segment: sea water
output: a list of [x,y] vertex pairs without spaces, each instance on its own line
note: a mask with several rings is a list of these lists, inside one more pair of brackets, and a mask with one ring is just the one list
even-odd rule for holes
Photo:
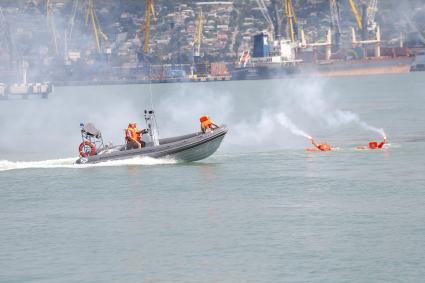
[[[422,282],[425,275],[425,161],[423,155],[425,144],[425,75],[418,73],[409,75],[322,79],[225,82],[221,83],[153,85],[153,106],[146,86],[106,86],[57,88],[49,100],[5,101],[0,102],[0,282]],[[218,123],[226,123],[230,130],[217,154],[204,161],[189,163],[139,158],[91,166],[76,165],[80,121],[92,121],[102,130],[105,140],[118,144],[123,141],[123,130],[129,121],[136,121],[142,128],[143,110],[152,107],[156,110],[161,137],[188,133],[199,130],[198,117],[207,113]],[[371,125],[385,129],[390,141],[383,151],[359,151],[354,148],[381,137],[354,124],[329,125],[322,114],[340,110],[352,112]],[[320,142],[327,142],[340,149],[333,152],[306,152],[309,140],[294,135],[268,117],[282,112],[299,127]]]

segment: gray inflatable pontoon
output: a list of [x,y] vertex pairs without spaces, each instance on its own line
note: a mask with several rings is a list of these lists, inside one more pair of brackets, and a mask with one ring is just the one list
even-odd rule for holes
[[201,132],[170,138],[159,139],[155,115],[153,110],[149,111],[145,110],[146,134],[144,137],[145,147],[136,149],[128,149],[127,145],[114,146],[110,145],[104,145],[101,132],[91,123],[86,124],[80,123],[82,142],[79,147],[80,157],[76,162],[77,164],[94,163],[138,157],[167,158],[173,159],[177,161],[188,162],[197,161],[211,156],[219,147],[228,130],[225,126],[217,126],[212,130],[205,133]]
[[159,139],[159,145],[156,145],[152,142],[146,143],[145,147],[138,149],[126,149],[125,145],[110,147],[105,146],[99,150],[96,154],[92,156],[80,157],[76,162],[77,164],[96,163],[107,161],[125,159],[136,157],[169,158],[177,161],[188,162],[196,161],[204,159],[212,155],[219,147],[228,130],[226,126],[221,126],[213,131],[205,133],[200,132],[171,138]]

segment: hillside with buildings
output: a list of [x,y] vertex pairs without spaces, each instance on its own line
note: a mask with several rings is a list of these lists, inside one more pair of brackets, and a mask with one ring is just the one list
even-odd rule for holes
[[[132,75],[125,70],[143,67],[143,61],[147,60],[154,64],[191,64],[193,60],[193,45],[198,15],[202,8],[203,16],[203,31],[200,51],[209,62],[222,61],[235,62],[242,52],[251,48],[253,36],[261,32],[271,33],[270,18],[275,18],[277,23],[276,35],[287,36],[284,9],[281,1],[240,0],[226,3],[217,2],[213,4],[197,1],[182,1],[160,0],[155,1],[155,11],[152,21],[148,56],[143,51],[143,30],[145,23],[145,1],[110,1],[100,0],[84,1],[58,0],[44,1],[26,0],[12,1],[2,0],[0,4],[2,11],[0,17],[0,71],[7,74],[13,79],[13,71],[19,69],[22,61],[28,62],[31,77],[47,80],[62,80],[69,78],[76,80],[89,79],[93,80],[107,73],[109,77],[125,78]],[[397,44],[401,36],[415,43],[423,40],[423,29],[425,31],[424,8],[419,1],[392,1],[380,1],[377,19],[382,28],[383,36],[387,44]],[[309,41],[319,41],[325,37],[331,21],[328,0],[293,1],[298,23],[303,29]],[[354,25],[354,18],[345,0],[341,3],[341,13],[343,32],[342,37],[348,40],[350,27]],[[259,8],[258,2],[264,3],[267,10]],[[95,43],[96,33],[99,43]]]

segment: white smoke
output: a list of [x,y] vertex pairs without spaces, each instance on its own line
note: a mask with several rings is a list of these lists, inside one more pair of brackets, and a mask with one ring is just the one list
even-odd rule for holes
[[294,80],[285,86],[284,96],[290,96],[279,105],[283,108],[285,113],[293,113],[293,117],[302,117],[296,120],[307,120],[306,117],[310,117],[310,122],[313,121],[315,128],[326,128],[335,130],[353,124],[360,126],[363,130],[372,131],[378,133],[384,137],[386,136],[384,130],[371,125],[360,118],[359,115],[351,111],[343,110],[338,109],[336,100],[341,100],[344,94],[338,92],[329,88],[329,83],[328,79],[312,79],[307,82],[303,80]]
[[308,139],[312,139],[312,137],[302,130],[297,127],[284,113],[278,113],[276,116],[277,119],[281,125],[289,130],[295,135],[296,135],[308,138]]
[[371,131],[375,132],[379,134],[384,138],[386,138],[386,135],[383,129],[375,127],[361,120],[357,114],[349,111],[335,110],[335,111],[323,114],[323,118],[326,120],[327,124],[331,127],[338,127],[346,125],[352,123],[354,123],[358,125],[365,130]]
[[[220,150],[229,151],[246,151],[304,147],[305,143],[304,137],[314,136],[329,137],[334,132],[340,132],[344,127],[356,125],[363,129],[384,135],[383,130],[367,124],[354,112],[340,110],[344,96],[324,79],[289,79],[285,80],[230,82],[195,84],[162,84],[152,85],[153,97],[161,138],[192,133],[200,130],[199,117],[207,114],[218,124],[227,124],[229,131]],[[28,153],[34,153],[47,159],[77,154],[80,141],[79,122],[92,122],[102,131],[105,142],[111,141],[115,144],[122,144],[124,140],[124,129],[130,121],[138,122],[138,127],[144,127],[143,110],[150,106],[148,85],[72,87],[57,88],[54,94],[47,100],[9,101],[0,104],[0,159],[11,159],[4,155],[28,157]]]

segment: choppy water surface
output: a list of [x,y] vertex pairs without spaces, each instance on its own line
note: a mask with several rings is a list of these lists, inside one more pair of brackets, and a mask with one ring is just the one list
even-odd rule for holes
[[[8,101],[0,104],[0,125],[2,129],[0,150],[0,282],[422,282],[425,275],[425,164],[423,154],[425,143],[425,102],[423,73],[403,76],[381,76],[370,78],[343,78],[309,82],[293,80],[170,85],[153,85],[154,99],[162,136],[198,130],[197,117],[207,112],[231,129],[219,153],[205,161],[181,165],[170,160],[135,159],[97,166],[77,166],[72,163],[79,140],[78,124],[80,119],[93,121],[104,130],[104,136],[116,143],[121,141],[121,130],[130,119],[140,121],[142,116],[136,111],[146,106],[146,86],[124,86],[59,88],[49,101]],[[326,123],[326,114],[336,110],[351,111],[371,125],[384,128],[391,141],[384,151],[355,151],[353,147],[381,137],[350,123]],[[282,111],[310,135],[339,147],[339,151],[324,153],[307,153],[308,141],[293,134],[266,118]]]

